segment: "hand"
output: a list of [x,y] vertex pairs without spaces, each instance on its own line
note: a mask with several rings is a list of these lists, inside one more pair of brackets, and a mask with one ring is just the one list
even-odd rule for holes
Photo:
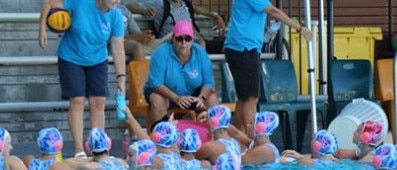
[[226,24],[224,22],[222,18],[222,17],[219,16],[217,19],[217,23],[220,33],[221,31],[221,36],[224,36],[226,34],[227,30]]
[[200,97],[194,97],[193,99],[193,103],[196,103],[196,110],[206,110],[205,101]]
[[153,44],[155,41],[155,37],[153,33],[152,34],[152,30],[146,30],[142,32],[144,34],[142,34],[143,36],[142,41],[143,39],[143,44],[149,45],[153,45]]
[[313,37],[312,33],[307,27],[303,26],[302,26],[301,30],[301,34],[304,36],[306,40],[311,41]]
[[150,8],[146,10],[144,15],[148,17],[149,18],[154,18],[154,16],[155,16],[157,11],[153,8]]
[[188,109],[191,105],[191,103],[192,103],[194,99],[190,96],[183,96],[179,97],[176,101],[176,103],[180,108],[184,109]]
[[47,32],[44,30],[40,30],[39,32],[38,41],[39,39],[39,44],[41,48],[46,49],[47,45]]
[[120,76],[122,77],[117,78],[117,86],[118,90],[120,90],[121,93],[124,97],[126,93],[126,89],[125,85],[126,77],[124,76]]
[[304,156],[294,150],[286,150],[282,152],[282,155],[287,157],[291,157],[299,160],[300,159],[304,157]]

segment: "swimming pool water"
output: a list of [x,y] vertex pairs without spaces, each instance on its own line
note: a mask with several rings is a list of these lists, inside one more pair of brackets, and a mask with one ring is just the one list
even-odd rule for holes
[[336,166],[334,165],[327,167],[322,166],[320,167],[311,166],[307,166],[292,164],[285,164],[287,165],[281,164],[276,164],[256,165],[246,165],[242,166],[242,170],[256,170],[260,169],[283,170],[319,170],[317,169],[326,170],[375,170],[374,166],[372,164],[368,163],[364,163],[351,160],[340,160],[340,164]]

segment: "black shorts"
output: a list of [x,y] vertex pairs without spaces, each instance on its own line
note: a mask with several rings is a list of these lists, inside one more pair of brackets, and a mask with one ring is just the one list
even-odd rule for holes
[[[150,105],[150,99],[149,101],[150,96],[153,92],[153,90],[148,88],[144,90],[144,95],[146,100],[149,105]],[[190,96],[198,97],[199,93],[200,95],[201,89],[201,88],[197,88]],[[172,109],[178,107],[178,105],[174,102],[170,100],[169,106],[168,109]],[[195,105],[191,105],[191,107],[187,109],[192,110],[196,110],[196,109]]]
[[72,63],[62,59],[58,57],[58,69],[62,94],[62,99],[68,99],[71,97],[87,97],[92,96],[107,97],[109,92],[108,91],[108,85],[107,87],[108,79],[108,62],[106,61],[93,66],[83,66]]
[[236,91],[238,99],[243,100],[248,99],[246,98],[252,97],[259,98],[261,90],[260,79],[260,53],[258,53],[256,49],[248,50],[245,49],[243,52],[237,51],[231,49],[225,48],[225,56],[233,77],[235,84]]

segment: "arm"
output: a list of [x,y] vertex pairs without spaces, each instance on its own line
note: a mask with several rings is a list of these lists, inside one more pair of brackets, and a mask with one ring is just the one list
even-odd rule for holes
[[38,41],[39,39],[39,44],[44,50],[47,46],[47,41],[46,24],[47,16],[50,9],[55,7],[59,8],[63,8],[63,0],[47,0],[43,3],[40,15],[39,24],[39,34]]
[[357,157],[356,153],[354,149],[340,149],[336,152],[335,156],[336,158],[343,159],[356,159]]
[[251,139],[244,133],[236,128],[234,125],[230,124],[228,128],[227,129],[228,134],[233,138],[237,140],[238,142],[246,147],[250,147],[249,146],[251,142]]
[[259,146],[261,147],[257,147],[249,151],[244,155],[242,157],[242,164],[257,164],[270,163],[274,162],[274,156],[273,152],[269,147],[265,146]]
[[138,122],[135,118],[130,111],[128,107],[126,107],[125,111],[128,118],[126,123],[127,123],[128,127],[129,125],[130,127],[136,135],[138,139],[150,139],[149,135],[145,132],[144,132],[142,128]]
[[25,170],[27,169],[25,165],[22,160],[21,161],[18,157],[14,156],[9,156],[7,157],[6,158],[6,165],[8,170]]
[[[112,37],[111,40],[111,49],[115,66],[116,68],[116,75],[125,75],[126,73],[126,63],[124,47],[124,38],[122,37]],[[125,86],[126,76],[121,76],[117,78],[117,83],[118,89],[119,87],[122,92],[124,95],[126,91]]]
[[203,15],[208,17],[213,18],[213,19],[217,24],[220,30],[224,34],[226,30],[226,25],[222,17],[216,13],[215,12],[211,12],[208,10],[199,6],[195,5],[193,5],[194,11],[197,14]]
[[150,8],[146,9],[145,8],[141,8],[138,3],[130,3],[126,5],[126,6],[132,13],[139,14],[146,16],[150,18],[153,18],[156,14],[156,10],[154,8]]
[[309,29],[304,26],[303,26],[290,18],[282,11],[272,5],[270,5],[270,6],[264,9],[264,12],[268,14],[285,24],[293,28],[294,28],[305,37],[306,40],[312,40],[312,33]]

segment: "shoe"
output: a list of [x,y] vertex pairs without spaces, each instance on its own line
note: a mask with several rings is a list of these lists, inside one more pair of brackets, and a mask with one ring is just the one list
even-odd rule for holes
[[124,111],[126,107],[125,97],[124,96],[121,92],[122,91],[118,90],[115,97],[116,102],[116,106],[117,116],[118,121],[126,121],[126,116]]
[[85,158],[83,159],[87,158],[87,156],[85,152],[83,150],[82,152],[76,153],[74,156],[74,158]]

